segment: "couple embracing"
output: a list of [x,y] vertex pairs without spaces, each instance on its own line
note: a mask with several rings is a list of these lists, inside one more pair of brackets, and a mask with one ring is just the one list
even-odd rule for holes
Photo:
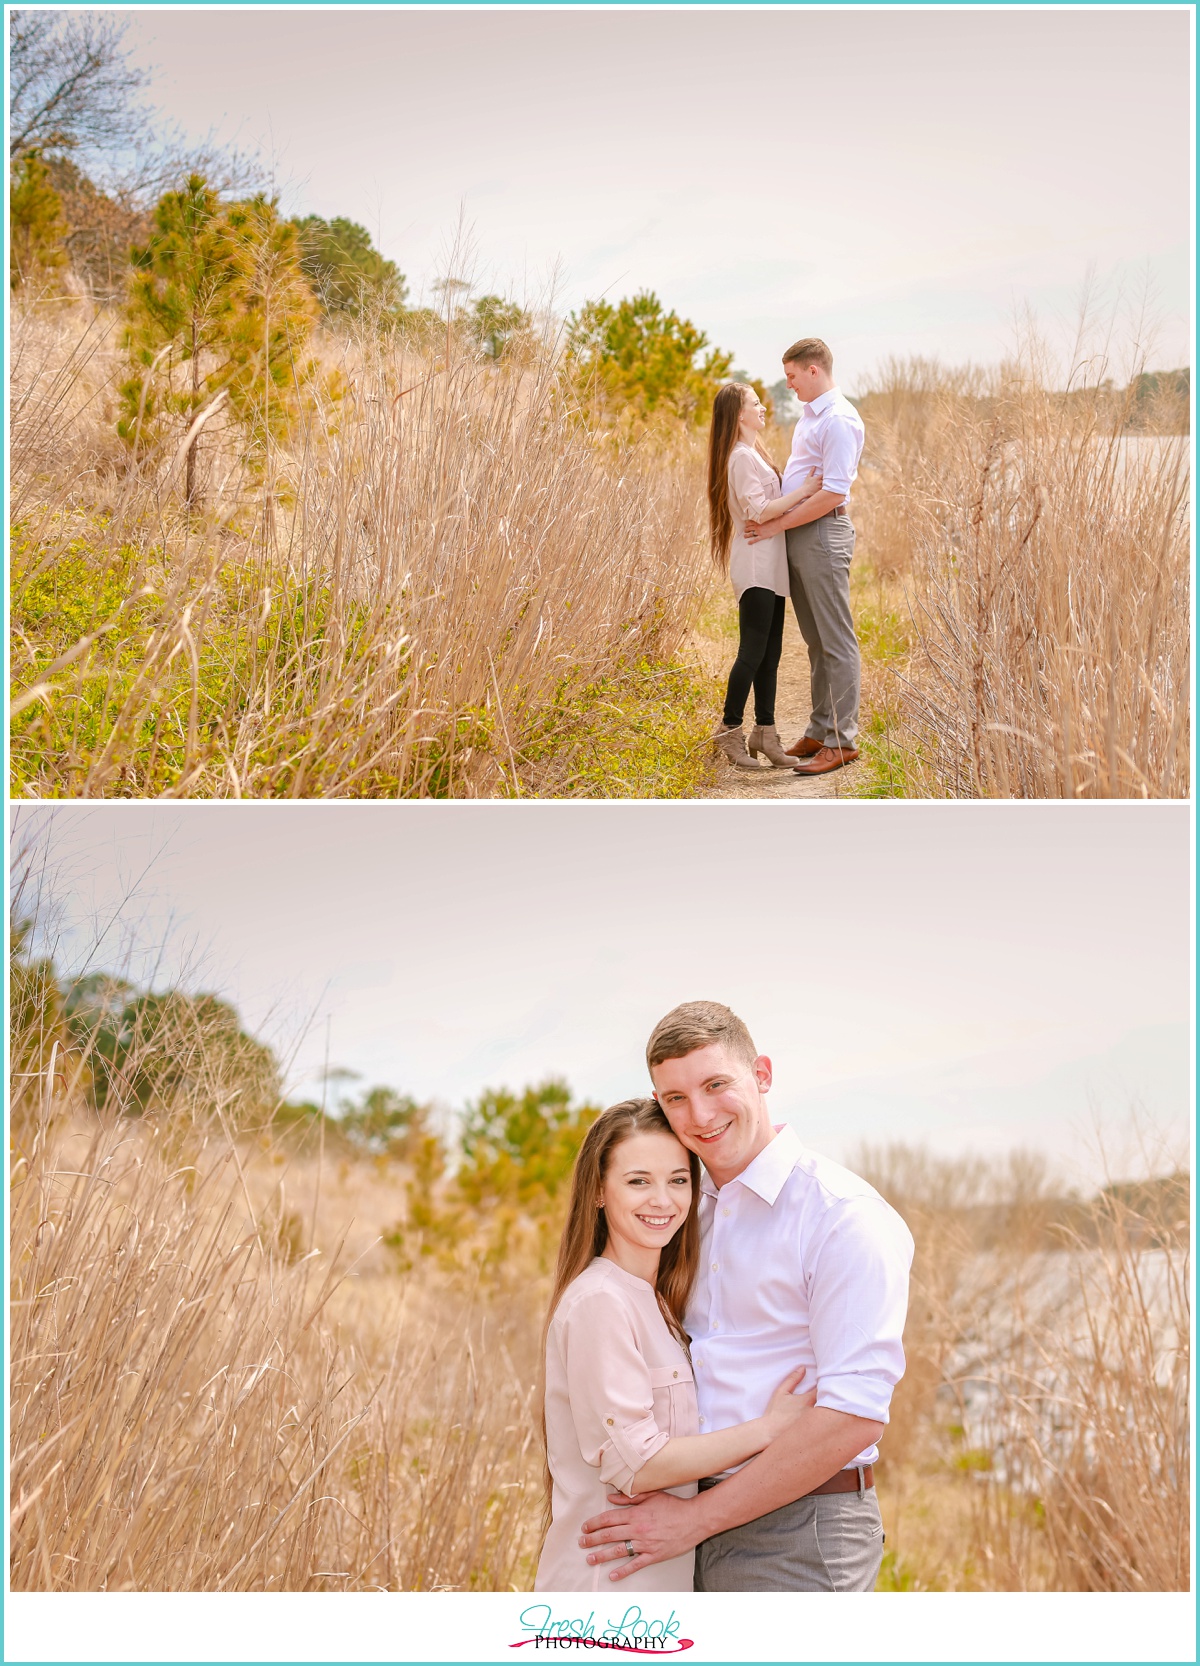
[[[856,536],[846,503],[863,448],[864,430],[859,414],[834,383],[832,354],[824,342],[812,336],[795,343],[783,356],[786,383],[802,404],[789,459],[781,478],[761,443],[766,413],[753,388],[736,382],[722,387],[714,402],[708,461],[708,492],[711,548],[718,567],[730,577],[739,605],[739,649],[729,680],[717,747],[737,768],[758,769],[757,756],[804,777],[829,773],[856,759],[861,660],[851,613],[849,577]],[[810,660],[812,711],[804,735],[785,751],[775,725],[775,698],[786,602],[789,593]],[[756,722],[748,738],[743,734],[743,714],[752,687]]]
[[631,1589],[660,1591],[871,1590],[880,1568],[883,1536],[872,1471],[893,1388],[904,1369],[902,1342],[913,1241],[902,1219],[866,1182],[804,1147],[789,1126],[773,1127],[766,1104],[773,1071],[739,1018],[718,1002],[688,1002],[657,1024],[646,1051],[655,1097],[613,1105],[588,1129],[576,1165],[544,1340],[548,1525],[534,1588],[544,1591],[600,1590],[620,1579]]

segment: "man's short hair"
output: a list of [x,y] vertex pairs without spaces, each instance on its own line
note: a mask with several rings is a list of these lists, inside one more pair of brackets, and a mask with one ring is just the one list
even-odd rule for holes
[[802,338],[794,344],[782,355],[784,364],[795,362],[803,365],[818,364],[828,375],[833,373],[833,356],[827,344],[819,338]]
[[724,1004],[706,1001],[682,1003],[658,1022],[647,1044],[647,1065],[650,1070],[669,1059],[682,1057],[702,1047],[719,1043],[732,1056],[749,1064],[759,1055],[746,1025]]

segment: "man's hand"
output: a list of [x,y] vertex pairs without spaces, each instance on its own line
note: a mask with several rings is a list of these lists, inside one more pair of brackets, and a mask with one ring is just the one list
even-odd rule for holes
[[[663,1492],[626,1497],[618,1493],[609,1493],[609,1503],[621,1506],[584,1522],[579,1545],[589,1549],[588,1564],[615,1561],[618,1565],[607,1575],[610,1581],[619,1581],[642,1568],[681,1555],[694,1548],[707,1534],[699,1519],[699,1498],[685,1499]],[[633,1543],[636,1554],[630,1558],[625,1541]]]

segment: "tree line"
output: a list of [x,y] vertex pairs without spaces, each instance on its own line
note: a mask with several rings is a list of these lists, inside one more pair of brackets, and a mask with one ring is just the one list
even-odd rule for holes
[[125,21],[108,14],[10,13],[10,288],[30,295],[80,294],[119,310],[129,371],[120,390],[119,433],[135,456],[177,451],[185,501],[197,499],[197,452],[203,428],[218,411],[238,422],[251,463],[288,431],[315,365],[308,355],[317,324],[401,331],[425,353],[452,339],[483,361],[517,363],[540,342],[551,342],[583,417],[597,422],[698,424],[706,422],[716,390],[733,371],[733,356],[648,289],[616,301],[588,301],[564,321],[540,319],[510,296],[475,293],[459,278],[442,280],[440,308],[411,305],[405,274],[374,245],[368,230],[348,217],[285,216],[254,159],[159,132],[138,100],[146,81],[124,46]]
[[407,1159],[417,1165],[418,1177],[453,1175],[453,1198],[424,1219],[431,1241],[441,1245],[459,1208],[486,1215],[507,1202],[535,1215],[567,1185],[580,1140],[601,1107],[574,1102],[569,1087],[555,1078],[517,1093],[488,1088],[453,1117],[388,1085],[375,1085],[355,1094],[345,1089],[355,1072],[330,1070],[320,1099],[285,1097],[283,1067],[273,1048],[247,1031],[234,1004],[214,994],[142,987],[125,976],[97,970],[68,975],[38,943],[30,921],[17,917],[10,931],[10,1049],[16,1101],[66,1097],[102,1115],[167,1118],[219,1115],[229,1129],[248,1134],[270,1129],[282,1137],[319,1133],[363,1156]]

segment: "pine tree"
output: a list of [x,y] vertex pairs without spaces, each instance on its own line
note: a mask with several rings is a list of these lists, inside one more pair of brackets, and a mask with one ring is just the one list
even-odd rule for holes
[[296,362],[313,323],[315,304],[299,266],[300,252],[294,228],[279,219],[273,203],[262,197],[226,207],[204,179],[194,174],[181,190],[165,194],[155,210],[153,230],[145,245],[132,251],[133,272],[126,309],[128,350],[140,370],[122,388],[125,411],[117,429],[132,446],[144,447],[167,416],[180,419],[191,438],[186,451],[185,498],[191,504],[196,494],[197,423],[223,394],[249,431],[252,452],[284,429],[291,409]]
[[666,310],[654,292],[642,292],[615,305],[605,301],[589,302],[570,321],[568,360],[586,397],[595,397],[611,412],[630,412],[642,418],[667,413],[692,425],[706,421],[717,389],[730,370],[733,355],[709,346],[708,337],[690,321]]
[[24,283],[45,279],[68,263],[64,243],[69,231],[63,212],[62,200],[51,184],[48,166],[35,151],[24,154],[14,173],[10,194],[10,287],[14,290]]
[[475,300],[472,308],[461,310],[460,320],[485,356],[498,361],[520,341],[527,338],[532,326],[531,316],[516,303],[493,294],[487,294]]
[[[154,211],[154,228],[146,244],[131,251],[132,275],[126,309],[128,349],[145,370],[124,385],[122,393],[127,413],[117,425],[121,436],[137,447],[149,438],[160,414],[175,413],[189,428],[205,402],[228,380],[231,370],[231,328],[237,308],[238,271],[233,240],[218,196],[199,175],[192,175],[181,190],[165,194]],[[194,500],[197,433],[187,449],[185,497],[190,504]],[[156,382],[155,372],[165,356],[169,362]],[[182,386],[174,379],[177,366],[183,369]]]
[[235,360],[228,384],[232,406],[250,431],[253,449],[262,449],[267,438],[283,435],[294,409],[296,391],[305,374],[301,356],[316,318],[317,305],[301,263],[303,250],[294,224],[279,218],[275,202],[260,195],[227,211],[238,271],[236,327],[230,332]]
[[293,222],[302,247],[301,264],[327,314],[356,314],[377,309],[385,313],[401,313],[407,292],[404,274],[373,247],[368,230],[343,216],[327,221],[314,214]]

